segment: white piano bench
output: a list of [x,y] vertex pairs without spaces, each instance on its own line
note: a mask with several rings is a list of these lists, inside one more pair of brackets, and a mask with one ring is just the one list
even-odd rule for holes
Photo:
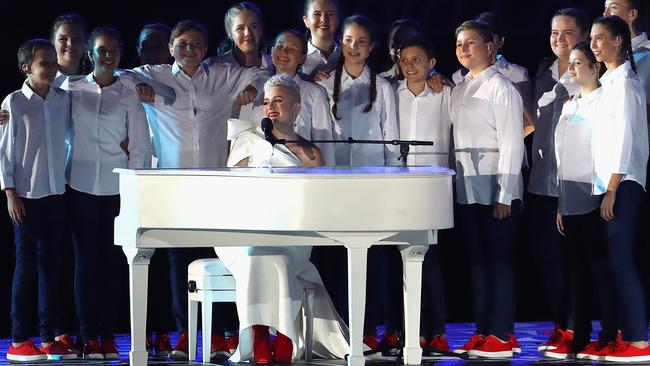
[[[232,302],[236,304],[235,279],[222,262],[216,258],[207,258],[193,261],[188,268],[188,337],[189,361],[196,361],[198,304],[202,302],[202,327],[203,331],[202,344],[202,351],[203,363],[210,363],[212,316],[212,302]],[[314,288],[305,288],[303,302],[303,316],[305,320],[305,345],[304,356],[306,361],[312,361],[313,333],[313,314]]]

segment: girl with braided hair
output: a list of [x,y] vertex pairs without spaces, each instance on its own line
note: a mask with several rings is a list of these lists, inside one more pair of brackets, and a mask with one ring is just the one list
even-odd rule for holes
[[[600,79],[602,86],[602,96],[598,104],[592,139],[594,166],[594,195],[601,195],[600,215],[604,225],[606,252],[601,263],[595,267],[594,278],[599,291],[602,329],[598,338],[577,354],[577,358],[622,362],[641,362],[650,361],[650,347],[648,347],[644,293],[635,261],[635,236],[644,193],[648,155],[647,113],[645,103],[645,94],[636,73],[630,31],[627,23],[618,16],[608,16],[596,19],[591,30],[591,48],[597,60],[605,65],[607,71]],[[619,328],[621,337],[617,336]]]
[[[333,138],[343,140],[348,138],[372,140],[388,140],[397,139],[398,133],[394,93],[390,84],[376,73],[368,61],[375,44],[374,23],[367,16],[357,15],[348,18],[343,22],[342,54],[337,63],[334,74],[319,82],[328,92],[334,124]],[[394,165],[398,163],[398,153],[392,145],[356,144],[338,144],[335,149],[336,165],[361,166],[373,166]]]

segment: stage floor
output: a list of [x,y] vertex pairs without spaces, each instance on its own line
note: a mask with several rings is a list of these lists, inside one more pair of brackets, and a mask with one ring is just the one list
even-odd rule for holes
[[[522,353],[511,359],[478,359],[462,360],[457,358],[437,357],[423,357],[423,364],[428,365],[450,366],[471,365],[482,363],[488,363],[494,366],[502,365],[551,364],[591,364],[592,360],[584,362],[573,360],[564,361],[545,359],[538,354],[537,347],[549,337],[543,333],[553,328],[551,322],[526,322],[516,324],[515,333],[522,347]],[[100,361],[74,360],[62,362],[48,362],[49,365],[63,364],[68,365],[128,365],[128,351],[130,347],[129,335],[122,334],[116,337],[122,357],[119,361]],[[452,348],[463,345],[473,332],[473,324],[466,323],[447,324],[447,337]],[[344,360],[316,360],[308,363],[303,361],[293,363],[297,365],[319,365],[323,366],[346,365]],[[151,358],[148,365],[200,365],[201,363],[180,362]],[[0,365],[7,365],[6,353],[10,340],[4,338],[0,343]],[[398,363],[394,358],[382,358],[377,360],[369,361],[365,364],[376,365],[389,365]],[[599,328],[598,322],[594,322],[594,337]],[[175,334],[172,334],[172,344],[175,344]],[[198,358],[201,353],[199,340]]]

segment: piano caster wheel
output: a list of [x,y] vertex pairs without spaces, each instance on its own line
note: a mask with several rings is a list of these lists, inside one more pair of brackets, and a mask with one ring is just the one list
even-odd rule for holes
[[188,291],[192,293],[196,292],[197,288],[196,283],[197,282],[193,281],[194,280],[188,282]]

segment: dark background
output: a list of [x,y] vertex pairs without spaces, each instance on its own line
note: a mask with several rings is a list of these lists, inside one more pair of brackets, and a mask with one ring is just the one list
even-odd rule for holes
[[[569,6],[580,6],[593,17],[601,15],[604,1],[598,0],[565,1],[557,0],[527,1],[515,0],[467,1],[407,0],[389,1],[352,0],[343,2],[341,20],[348,15],[360,13],[372,16],[378,24],[381,32],[376,51],[386,54],[385,37],[391,22],[402,17],[411,17],[425,24],[437,49],[437,69],[449,77],[459,66],[454,53],[454,29],[463,21],[487,10],[500,12],[507,22],[508,33],[503,53],[508,60],[527,67],[532,77],[541,58],[551,54],[549,46],[550,16],[558,9]],[[209,55],[213,53],[224,35],[223,18],[225,10],[236,1],[178,1],[174,3],[118,0],[106,1],[51,1],[47,2],[10,0],[3,2],[0,29],[2,56],[0,60],[0,93],[2,97],[20,87],[22,79],[16,64],[16,51],[21,43],[31,38],[49,38],[51,23],[57,15],[67,12],[77,12],[86,18],[90,29],[99,26],[115,26],[122,34],[124,45],[122,67],[136,66],[135,44],[139,30],[145,23],[162,22],[172,25],[179,20],[189,18],[199,19],[207,25],[211,35]],[[470,286],[465,257],[460,243],[453,239],[443,246],[444,275],[447,287],[449,321],[469,321],[471,317]],[[530,257],[524,223],[517,247],[518,301],[517,320],[543,320],[549,317],[534,264]],[[0,193],[0,337],[8,337],[10,332],[9,308],[14,256],[12,229],[6,210],[6,196]],[[258,0],[265,14],[265,35],[271,40],[279,31],[289,28],[305,29],[302,22],[303,0]],[[150,299],[161,313],[169,315],[169,291],[163,280],[157,295]],[[123,295],[121,305],[122,315],[121,332],[128,331],[128,297]],[[167,328],[173,325],[170,315],[157,320],[159,327]],[[167,276],[163,269],[153,271],[156,276]],[[165,261],[158,258],[159,268],[164,268]]]

